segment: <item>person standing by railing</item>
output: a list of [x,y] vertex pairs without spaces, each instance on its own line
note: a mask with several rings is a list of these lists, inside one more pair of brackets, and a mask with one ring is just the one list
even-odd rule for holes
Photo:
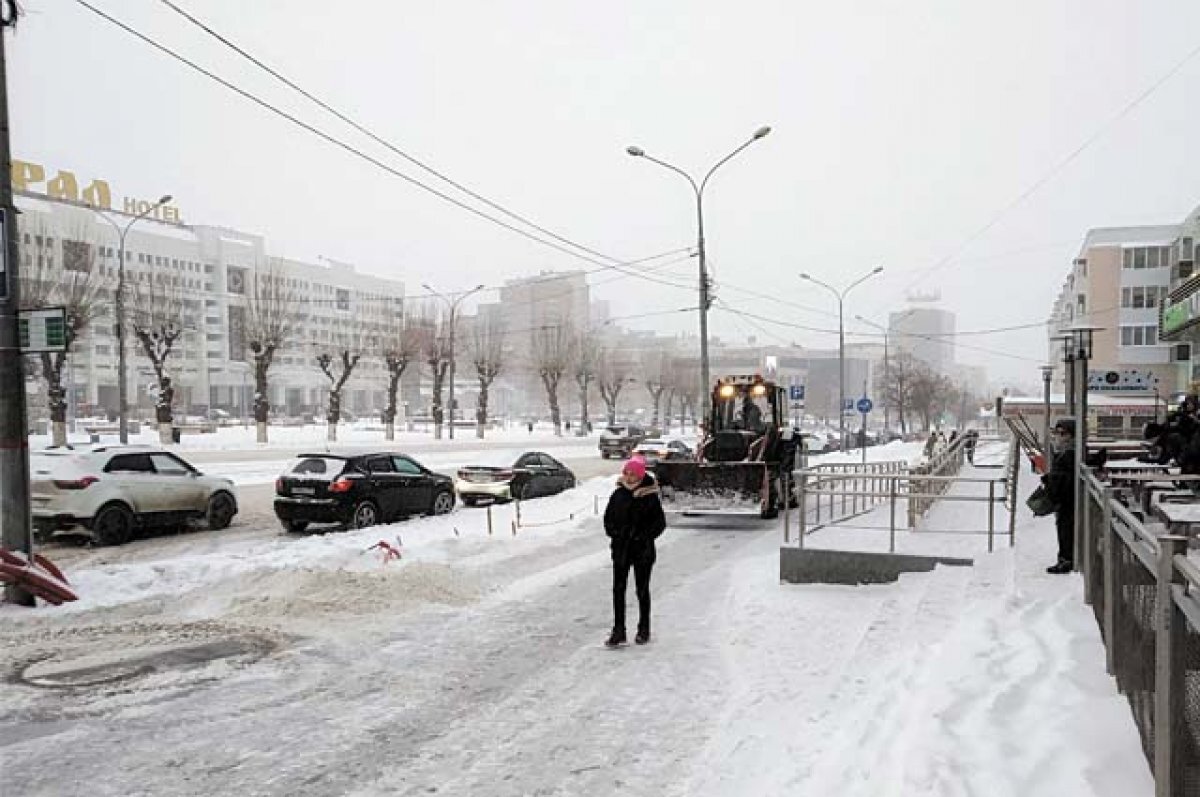
[[1042,481],[1055,507],[1055,517],[1059,549],[1057,563],[1047,568],[1047,572],[1053,574],[1063,574],[1071,572],[1074,567],[1074,519],[1076,482],[1074,440],[1076,426],[1074,418],[1062,418],[1053,426],[1052,445],[1055,451],[1049,472],[1042,477]]

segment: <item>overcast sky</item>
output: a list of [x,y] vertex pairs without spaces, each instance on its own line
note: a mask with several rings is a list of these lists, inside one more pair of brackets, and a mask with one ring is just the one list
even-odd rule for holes
[[[732,308],[803,326],[836,330],[834,298],[797,278],[802,270],[841,286],[879,264],[886,270],[851,293],[846,312],[884,320],[914,290],[937,290],[965,331],[1042,322],[1088,227],[1179,222],[1200,200],[1200,4],[1192,0],[1096,0],[760,2],[602,2],[461,0],[457,2],[270,0],[174,0],[230,39],[426,164],[561,235],[610,256],[633,260],[695,242],[694,200],[683,178],[624,153],[629,144],[699,175],[765,124],[774,130],[716,173],[705,192],[705,222],[718,297]],[[314,262],[318,255],[355,263],[360,270],[452,290],[545,270],[595,267],[486,222],[336,148],[191,71],[70,0],[23,0],[27,15],[9,46],[9,85],[14,157],[109,180],[119,196],[174,195],[185,220],[264,234],[271,252]],[[416,178],[438,182],[309,104],[155,0],[88,1],[218,74]],[[685,289],[599,273],[592,279],[617,316],[696,306],[694,258],[650,273]],[[959,348],[959,360],[987,365],[992,375],[1036,384],[1046,340],[1038,329],[962,339],[1003,355]],[[721,336],[836,347],[836,336],[755,321],[714,308],[710,325]],[[627,320],[628,326],[692,332],[696,312]],[[1130,111],[1128,106],[1182,63],[1182,67]],[[770,294],[792,305],[752,296],[742,289]],[[1064,169],[1059,164],[1092,140]]]

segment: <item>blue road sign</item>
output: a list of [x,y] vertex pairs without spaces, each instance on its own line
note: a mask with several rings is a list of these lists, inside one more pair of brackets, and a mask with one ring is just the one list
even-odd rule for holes
[[872,411],[873,407],[873,402],[868,397],[864,396],[857,401],[856,408],[860,413],[866,414]]
[[794,385],[790,385],[789,398],[792,401],[803,401],[805,398],[805,386],[793,384]]

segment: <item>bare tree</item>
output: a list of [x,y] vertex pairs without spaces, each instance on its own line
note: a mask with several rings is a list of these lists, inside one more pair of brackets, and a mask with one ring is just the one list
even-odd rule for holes
[[397,413],[397,397],[400,380],[407,369],[420,355],[424,331],[431,322],[423,307],[417,306],[410,316],[402,310],[389,315],[378,323],[379,351],[388,374],[387,404],[383,414],[386,440],[395,440],[395,420]]
[[660,423],[661,401],[662,394],[666,390],[672,379],[670,358],[664,351],[647,352],[642,359],[643,383],[653,402],[653,408],[652,427],[658,428]]
[[887,405],[895,410],[900,426],[901,435],[908,434],[907,414],[913,407],[914,387],[919,366],[916,360],[908,352],[900,351],[889,358],[888,366],[881,376],[880,392],[885,396]]
[[588,401],[591,385],[597,376],[600,350],[592,334],[586,330],[580,332],[577,336],[573,346],[572,369],[574,378],[579,389],[581,417],[579,436],[587,435],[590,422]]
[[363,352],[368,346],[361,329],[351,322],[347,322],[347,326],[328,344],[323,346],[316,358],[317,365],[330,381],[330,389],[327,406],[327,440],[337,441],[337,425],[340,420],[342,391],[362,357]]
[[[52,255],[32,254],[22,269],[21,309],[36,309],[48,307],[63,307],[65,315],[64,346],[61,351],[40,353],[37,357],[38,370],[46,384],[53,447],[67,446],[67,389],[63,383],[64,370],[75,343],[100,313],[103,299],[107,298],[108,282],[95,267],[96,246],[86,233],[86,227],[80,224],[80,229],[70,238],[61,239],[62,258],[57,263]],[[41,239],[45,233],[40,228],[29,232]]]
[[932,371],[921,363],[912,370],[910,377],[911,392],[909,401],[912,408],[921,418],[925,429],[930,430],[934,424],[934,420],[945,411],[947,396],[952,396],[954,389],[952,384],[943,376]]
[[607,420],[610,426],[615,424],[619,398],[626,385],[633,381],[631,374],[632,368],[628,360],[620,357],[612,350],[601,350],[597,356],[597,382],[601,396],[606,406]]
[[476,407],[476,436],[480,439],[484,438],[488,418],[489,396],[490,387],[502,370],[504,363],[504,337],[503,330],[497,323],[477,319],[473,327],[469,344],[470,357],[474,367],[479,388],[479,394]]
[[255,270],[247,282],[244,314],[235,312],[237,305],[230,306],[230,335],[237,340],[239,321],[242,327],[240,335],[251,356],[255,388],[253,403],[257,443],[268,443],[268,428],[270,408],[269,387],[269,374],[278,351],[290,345],[294,338],[297,328],[300,300],[297,291],[289,287],[282,270],[276,262],[261,270]]
[[444,410],[442,402],[442,392],[450,362],[449,331],[442,321],[434,322],[430,313],[427,321],[423,323],[419,330],[420,354],[423,363],[429,367],[432,383],[432,391],[431,414],[433,419],[435,439],[441,439],[444,419]]
[[183,319],[184,303],[180,278],[163,270],[136,271],[132,282],[127,278],[126,285],[133,297],[133,302],[126,302],[127,307],[132,306],[131,323],[134,335],[145,357],[149,360],[157,381],[155,411],[161,444],[172,443],[173,406],[175,391],[168,364],[185,331]]
[[556,435],[561,436],[561,413],[558,396],[558,388],[562,377],[571,368],[573,341],[573,333],[569,325],[564,323],[535,330],[533,336],[533,363],[546,391],[552,421]]
[[693,430],[697,425],[696,409],[700,402],[700,371],[697,361],[692,358],[681,357],[676,359],[673,367],[675,392],[680,402],[680,428],[683,429],[685,415],[690,415]]

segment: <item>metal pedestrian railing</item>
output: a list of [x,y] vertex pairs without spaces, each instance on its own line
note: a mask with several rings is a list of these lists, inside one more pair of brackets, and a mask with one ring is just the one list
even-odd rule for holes
[[[889,552],[895,553],[897,528],[916,529],[935,500],[988,502],[988,526],[977,533],[987,533],[989,552],[993,551],[995,535],[1007,533],[1011,545],[1015,543],[1015,500],[1020,458],[1014,447],[1010,449],[1003,475],[991,478],[958,475],[964,460],[964,448],[957,442],[927,462],[913,468],[903,461],[856,464],[819,465],[794,472],[793,504],[799,508],[797,545],[803,549],[806,536],[819,529],[860,516],[884,504],[888,505]],[[996,506],[1008,510],[1007,531],[997,530]],[[980,486],[976,494],[950,494],[953,484]],[[785,544],[791,542],[790,508],[785,513]],[[959,533],[976,533],[961,529]]]
[[1107,668],[1128,700],[1147,758],[1154,772],[1156,797],[1200,796],[1200,569],[1187,555],[1187,537],[1154,534],[1134,512],[1114,498],[1112,487],[1099,480],[1091,469],[1083,468],[1079,488],[1084,491],[1081,568],[1085,584],[1085,600],[1092,606],[1105,644]]

